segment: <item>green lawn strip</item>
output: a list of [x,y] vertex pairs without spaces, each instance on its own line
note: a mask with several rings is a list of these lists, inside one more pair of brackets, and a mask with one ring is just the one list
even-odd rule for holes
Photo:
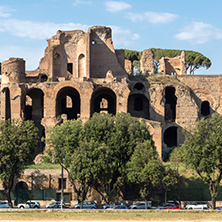
[[117,212],[113,211],[97,211],[93,212],[87,211],[64,211],[62,212],[57,210],[49,211],[38,211],[27,210],[23,211],[0,211],[0,220],[37,220],[50,220],[54,221],[59,220],[96,220],[100,221],[105,220],[139,220],[137,221],[144,220],[176,220],[174,221],[183,220],[200,220],[204,221],[209,220],[221,220],[222,216],[222,212],[214,211],[178,211],[180,212],[172,211],[132,211],[134,212],[128,211],[121,211]]

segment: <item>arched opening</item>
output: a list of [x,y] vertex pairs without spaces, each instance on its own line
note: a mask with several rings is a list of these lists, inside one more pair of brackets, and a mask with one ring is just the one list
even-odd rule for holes
[[168,121],[175,122],[176,116],[176,111],[177,97],[175,95],[175,88],[173,87],[166,87],[165,90],[165,120]]
[[45,74],[40,74],[39,77],[39,81],[42,82],[46,82],[48,80],[48,76]]
[[67,115],[67,119],[77,119],[80,115],[80,96],[77,90],[71,87],[64,87],[58,92],[56,100],[56,114],[57,116],[61,116],[63,114]]
[[79,78],[85,77],[85,56],[82,54],[80,54],[78,60],[78,77],[81,77]]
[[21,181],[17,183],[15,187],[15,205],[19,204],[20,203],[25,203],[28,199],[29,201],[29,197],[28,186],[24,181]]
[[167,128],[164,133],[164,142],[167,146],[168,147],[173,148],[171,147],[176,147],[177,145],[177,127],[173,126],[168,128]]
[[39,130],[39,136],[37,145],[36,154],[42,153],[44,148],[45,147],[44,142],[41,141],[42,133],[44,128],[41,124],[41,121],[44,116],[44,94],[41,89],[33,88],[35,89],[30,89],[24,96],[24,116],[25,120],[33,120],[35,124],[35,125]]
[[25,95],[24,104],[25,102],[24,108],[25,106],[24,114],[25,120],[32,120],[35,122],[39,122],[39,124],[41,120],[44,116],[44,98],[44,94],[41,89],[36,89],[36,88],[34,89],[30,89]]
[[116,114],[116,96],[114,92],[111,89],[107,88],[101,88],[97,90],[93,93],[91,100],[91,117],[94,112],[100,113],[110,113],[114,115]]
[[147,119],[149,119],[149,100],[144,96],[146,95],[140,94],[133,94],[129,96],[128,101],[128,111],[132,116],[137,117],[141,117]]
[[203,101],[201,104],[201,115],[206,116],[208,116],[210,113],[210,105],[208,101]]
[[3,88],[3,92],[2,90],[4,97],[5,95],[5,120],[9,119],[10,117],[11,119],[11,108],[10,97],[10,93],[9,88],[5,88],[4,90]]
[[141,83],[136,83],[134,86],[135,89],[140,90],[144,89],[144,85]]
[[134,110],[137,111],[142,111],[143,109],[143,99],[141,97],[137,96],[134,101]]

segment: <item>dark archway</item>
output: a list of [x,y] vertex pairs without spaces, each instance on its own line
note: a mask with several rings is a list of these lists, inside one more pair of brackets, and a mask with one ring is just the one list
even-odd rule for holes
[[176,116],[176,111],[177,97],[175,95],[175,88],[173,87],[166,87],[165,90],[165,120],[168,121],[175,122]]
[[133,88],[138,89],[136,90],[140,90],[144,89],[144,85],[141,83],[136,83]]
[[36,154],[43,153],[44,145],[44,144],[45,143],[41,142],[42,134],[44,128],[41,124],[42,119],[44,116],[44,94],[42,90],[40,89],[34,88],[27,91],[23,98],[24,102],[24,116],[25,120],[33,120],[35,124],[35,125],[39,130],[39,137],[36,152]]
[[201,104],[201,115],[206,116],[208,116],[210,113],[210,105],[208,101],[203,101]]
[[149,100],[144,96],[146,95],[140,94],[133,94],[129,96],[128,101],[128,111],[132,116],[137,117],[141,117],[147,119],[149,119],[150,114],[149,113]]
[[11,118],[11,106],[10,97],[10,93],[9,88],[5,88],[2,92],[4,93],[5,97],[5,120],[6,120],[10,118]]
[[100,113],[109,113],[115,115],[116,113],[116,96],[114,92],[111,89],[107,88],[99,88],[92,94],[91,103],[91,117],[95,112]]
[[176,147],[177,145],[177,127],[173,126],[168,128],[167,128],[164,133],[164,142],[167,146],[168,147]]
[[60,115],[65,114],[67,115],[67,119],[77,119],[80,115],[80,96],[78,92],[75,88],[69,87],[64,87],[58,92],[56,100],[56,116],[62,116]]
[[20,203],[25,203],[28,199],[29,201],[29,196],[28,185],[23,181],[21,181],[17,183],[15,187],[15,205],[19,204]]
[[48,80],[48,76],[45,74],[40,74],[39,77],[39,81],[42,82],[46,82]]
[[24,96],[24,108],[25,106],[24,114],[25,120],[33,120],[34,122],[38,122],[40,123],[42,118],[44,117],[44,94],[41,89],[33,88],[35,89],[30,89]]

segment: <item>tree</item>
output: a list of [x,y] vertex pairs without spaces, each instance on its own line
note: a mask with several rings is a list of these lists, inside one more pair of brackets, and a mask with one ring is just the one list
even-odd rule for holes
[[134,69],[134,74],[136,75],[140,74],[140,61],[142,53],[138,51],[134,50],[122,49],[119,50],[124,50],[125,55],[125,59],[130,60],[132,62]]
[[153,187],[161,184],[162,182],[163,177],[164,167],[160,160],[158,159],[158,155],[156,150],[153,144],[148,140],[138,144],[135,149],[133,154],[132,155],[130,160],[127,164],[128,178],[131,182],[139,184],[140,188],[140,193],[141,197],[145,199],[146,204],[145,205],[147,209],[147,201],[150,195],[151,195],[151,191]]
[[208,184],[211,196],[213,209],[215,209],[216,203],[217,189],[220,183],[222,176],[222,116],[216,113],[214,113],[211,118],[198,121],[195,127],[187,129],[185,132],[185,137],[186,135],[185,141],[181,148],[183,152],[183,162],[188,165],[195,170],[202,180]]
[[72,180],[77,182],[79,188],[78,188],[81,193],[80,199],[81,205],[81,209],[83,205],[83,201],[86,199],[89,188],[94,184],[99,180],[97,179],[101,177],[100,174],[109,174],[110,168],[107,168],[107,164],[109,154],[109,150],[107,146],[103,143],[99,143],[94,141],[95,140],[90,140],[89,142],[85,141],[81,142],[80,143],[79,147],[75,150],[72,156],[72,159],[70,169],[70,177]]
[[82,201],[81,200],[81,196],[83,191],[75,182],[75,178],[73,178],[70,170],[73,159],[73,155],[76,149],[78,149],[80,142],[82,139],[82,132],[83,128],[81,120],[68,120],[59,125],[58,125],[48,130],[49,135],[46,141],[48,145],[47,153],[53,162],[59,163],[66,170],[68,174],[69,179],[73,187],[74,191],[77,195],[78,202]]
[[202,54],[198,52],[187,50],[178,50],[168,49],[152,48],[152,50],[154,54],[154,65],[155,67],[159,67],[159,60],[163,57],[167,57],[172,58],[178,56],[180,56],[182,51],[186,52],[185,53],[185,62],[186,70],[189,71],[190,74],[194,74],[194,71],[202,67],[207,69],[211,66],[211,62],[210,59],[206,57]]
[[[150,134],[144,122],[140,121],[136,118],[131,117],[130,114],[124,113],[119,113],[115,116],[108,114],[100,114],[96,113],[82,126],[82,121],[76,120],[66,121],[60,125],[53,128],[51,130],[47,141],[51,148],[48,149],[48,153],[52,159],[61,164],[67,171],[75,193],[77,193],[78,201],[81,202],[85,199],[90,185],[99,192],[106,202],[112,201],[113,194],[124,196],[126,177],[126,165],[138,144],[148,140],[153,144]],[[63,157],[66,160],[62,161]]]
[[0,122],[0,178],[3,183],[4,191],[7,197],[10,209],[12,207],[12,203],[10,193],[12,189],[15,177],[19,178],[23,172],[25,166],[32,163],[35,155],[35,151],[37,146],[38,136],[38,129],[32,121],[24,121],[14,120],[8,119]]

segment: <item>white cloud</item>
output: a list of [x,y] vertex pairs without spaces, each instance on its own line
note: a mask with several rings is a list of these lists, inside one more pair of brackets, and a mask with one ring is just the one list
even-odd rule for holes
[[106,10],[110,12],[119,12],[123,10],[128,9],[132,7],[130,4],[124,2],[112,1],[107,1],[106,3],[105,1]]
[[5,46],[0,46],[0,56],[1,60],[0,62],[7,60],[12,57],[21,58],[23,58],[26,62],[26,69],[28,70],[32,70],[36,69],[39,65],[39,62],[44,53],[44,47],[37,47],[33,48],[25,47],[10,45],[3,45]]
[[205,23],[201,22],[192,22],[186,26],[183,28],[182,28],[181,32],[176,35],[175,36],[176,39],[188,41],[193,43],[202,44],[214,39],[222,39],[222,29],[219,29],[215,27],[210,24]]
[[21,37],[28,37],[34,39],[45,39],[51,37],[51,36],[56,34],[57,30],[78,30],[82,30],[87,31],[87,30],[89,26],[80,24],[78,23],[64,23],[58,24],[47,22],[35,22],[26,20],[10,19],[3,19],[5,20],[0,20],[0,32],[9,32],[11,35]]
[[90,1],[76,0],[73,2],[73,6],[76,6],[82,4],[86,5],[90,5],[93,3]]
[[129,30],[124,30],[117,26],[110,26],[112,29],[112,37],[114,44],[115,48],[132,47],[134,43],[134,41],[140,38],[139,34],[133,33]]
[[11,16],[11,14],[10,11],[12,11],[4,6],[0,6],[0,18],[7,18]]
[[160,13],[148,11],[147,12],[139,13],[127,13],[126,18],[127,18],[134,22],[148,21],[148,22],[156,24],[157,23],[169,23],[175,20],[178,16],[179,15],[168,13]]

